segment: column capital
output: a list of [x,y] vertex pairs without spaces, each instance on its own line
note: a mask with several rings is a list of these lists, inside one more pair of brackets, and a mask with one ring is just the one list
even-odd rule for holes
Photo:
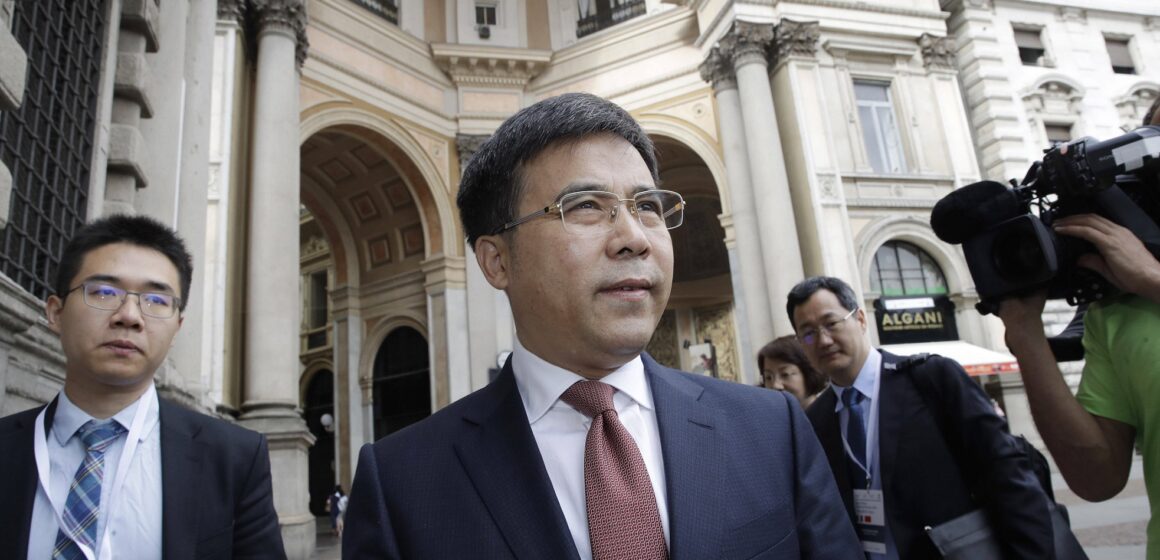
[[220,20],[233,20],[240,24],[244,22],[246,11],[246,0],[217,0],[217,18]]
[[291,33],[297,42],[296,56],[297,64],[300,68],[307,57],[308,41],[306,35],[307,15],[306,11],[305,0],[251,0],[251,14],[255,21],[258,34],[268,30],[279,30]]
[[768,64],[766,56],[766,52],[773,40],[773,24],[762,24],[740,21],[736,21],[728,33],[720,39],[718,45],[723,55],[732,61],[734,70],[747,64],[754,63]]
[[933,70],[953,70],[955,66],[955,51],[956,45],[954,39],[948,36],[935,36],[925,32],[918,41],[923,58],[924,65],[928,71]]
[[737,88],[736,78],[731,60],[721,52],[720,48],[715,46],[710,51],[708,55],[699,67],[700,76],[703,80],[712,84],[715,92]]
[[772,64],[776,64],[791,56],[802,56],[810,58],[816,58],[820,34],[820,26],[817,21],[809,22],[800,22],[789,20],[782,20],[773,30],[774,36]]
[[472,156],[479,150],[481,146],[490,136],[485,134],[463,134],[461,133],[456,135],[456,145],[459,158],[460,172],[462,173],[465,169]]

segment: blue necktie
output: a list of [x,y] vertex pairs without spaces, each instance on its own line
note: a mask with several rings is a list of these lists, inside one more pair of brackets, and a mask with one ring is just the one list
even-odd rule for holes
[[848,411],[847,420],[846,440],[851,454],[858,461],[848,460],[851,486],[856,489],[864,489],[869,487],[869,467],[866,463],[866,436],[862,403],[864,397],[854,386],[844,390],[842,394],[842,402]]
[[85,559],[77,543],[83,544],[96,553],[97,522],[100,509],[101,489],[104,467],[104,455],[107,448],[126,430],[114,421],[98,424],[93,419],[80,428],[79,433],[86,450],[86,455],[75,475],[66,500],[62,520],[64,526],[59,529],[51,559]]

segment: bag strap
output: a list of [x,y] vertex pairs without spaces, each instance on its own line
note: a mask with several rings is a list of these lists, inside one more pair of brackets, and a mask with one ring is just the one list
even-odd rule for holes
[[978,499],[974,495],[975,487],[978,483],[978,476],[970,469],[964,468],[962,445],[960,439],[949,429],[951,420],[947,412],[946,407],[942,406],[941,392],[936,388],[930,375],[923,375],[916,372],[919,367],[926,364],[931,355],[926,352],[905,357],[897,364],[896,369],[906,374],[913,383],[923,402],[934,417],[944,444],[954,457],[961,476],[971,489],[972,497]]

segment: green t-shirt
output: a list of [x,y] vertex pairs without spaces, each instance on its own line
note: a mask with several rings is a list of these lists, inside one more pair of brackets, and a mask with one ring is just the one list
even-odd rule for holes
[[1082,406],[1092,414],[1123,422],[1135,428],[1138,443],[1143,451],[1144,477],[1152,513],[1147,530],[1149,560],[1160,560],[1160,445],[1160,305],[1138,296],[1130,295],[1092,305],[1085,316],[1083,343],[1085,351],[1085,365],[1077,396]]

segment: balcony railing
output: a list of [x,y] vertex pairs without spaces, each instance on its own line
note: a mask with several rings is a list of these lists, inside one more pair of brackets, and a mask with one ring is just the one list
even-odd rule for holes
[[577,22],[577,37],[581,38],[646,13],[646,0],[630,0],[612,6],[608,9],[597,12],[581,18]]
[[352,0],[355,4],[359,5],[381,17],[393,24],[398,25],[398,8],[396,0]]

